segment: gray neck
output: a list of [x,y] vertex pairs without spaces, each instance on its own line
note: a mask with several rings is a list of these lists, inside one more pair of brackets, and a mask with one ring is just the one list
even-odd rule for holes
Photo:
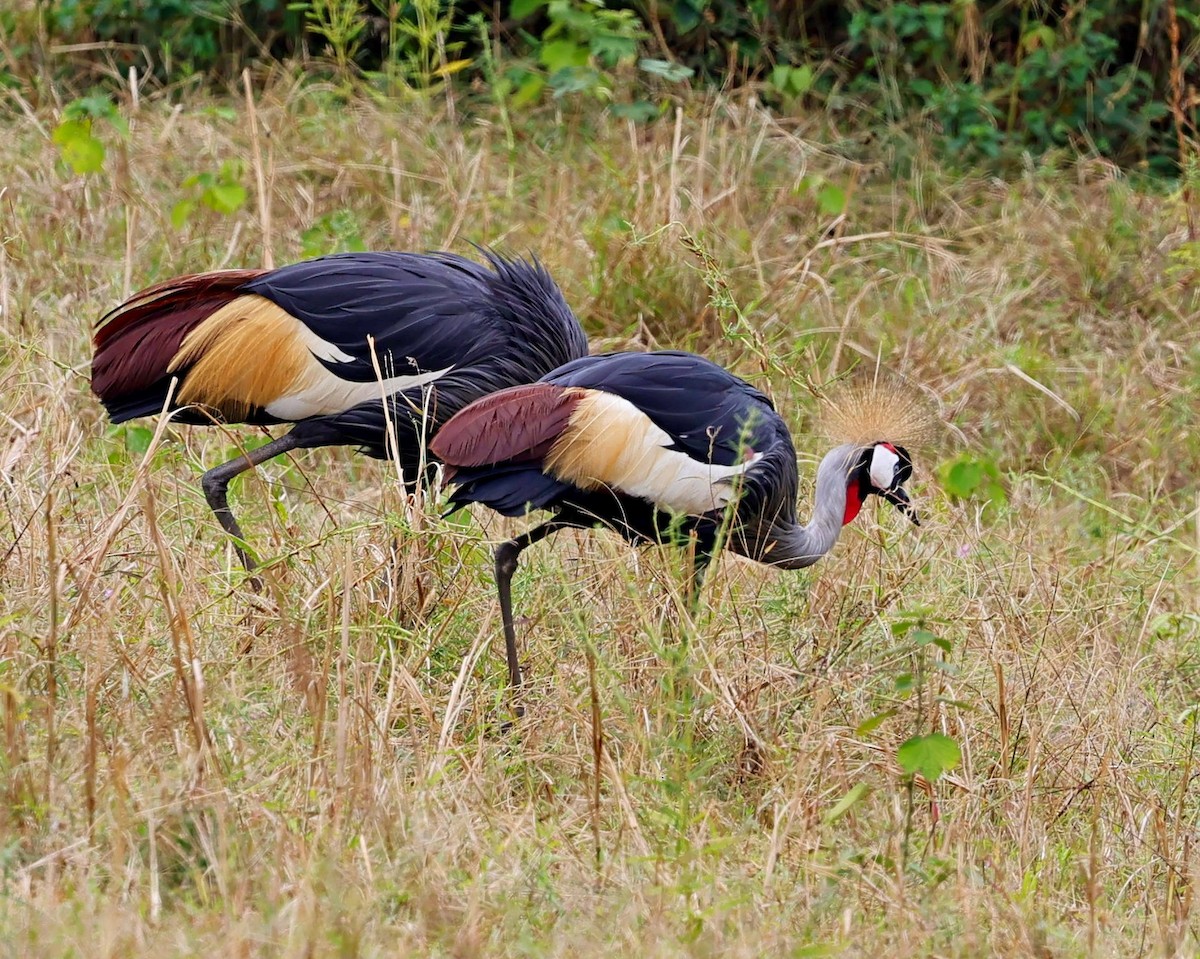
[[834,448],[822,459],[817,472],[814,508],[810,521],[805,525],[773,523],[766,535],[760,561],[785,569],[800,569],[814,564],[832,549],[841,532],[847,504],[847,477],[852,458],[857,454],[860,448],[852,443]]

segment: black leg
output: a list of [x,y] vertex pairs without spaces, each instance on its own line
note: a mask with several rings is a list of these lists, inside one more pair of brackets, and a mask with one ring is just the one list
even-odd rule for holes
[[567,524],[550,520],[513,539],[498,545],[495,550],[495,575],[500,604],[511,690],[514,697],[514,712],[519,719],[525,711],[517,698],[523,683],[519,661],[512,611],[511,582],[518,565],[519,554],[526,548],[538,542]]
[[257,565],[242,544],[246,540],[241,529],[228,504],[227,497],[229,482],[238,475],[268,460],[300,446],[300,442],[291,432],[230,461],[207,471],[202,477],[201,482],[206,499],[219,522],[226,532],[235,539],[235,549],[247,572],[253,572]]

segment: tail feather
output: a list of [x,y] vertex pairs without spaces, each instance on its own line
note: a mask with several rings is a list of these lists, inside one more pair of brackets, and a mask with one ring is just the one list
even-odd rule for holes
[[472,503],[480,503],[505,516],[521,517],[533,510],[552,508],[556,501],[569,489],[569,485],[539,471],[536,467],[525,464],[504,464],[496,467],[469,468],[459,471],[453,480],[458,486],[450,495],[451,512]]
[[92,388],[112,415],[119,415],[124,419],[143,414],[128,412],[131,408],[161,408],[169,382],[168,367],[188,333],[220,307],[239,296],[239,288],[265,270],[235,270],[184,276],[161,283],[141,291],[99,319],[93,340]]

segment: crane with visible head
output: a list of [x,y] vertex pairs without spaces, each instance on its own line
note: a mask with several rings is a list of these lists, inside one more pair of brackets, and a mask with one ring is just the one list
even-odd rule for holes
[[206,499],[249,571],[255,566],[228,502],[228,485],[234,476],[294,449],[347,445],[375,458],[395,457],[410,489],[428,479],[427,439],[473,400],[503,388],[532,381],[587,352],[586,334],[543,266],[486,252],[487,265],[447,253],[366,252],[330,255],[271,270],[230,270],[182,276],[142,290],[101,318],[95,333],[91,385],[115,423],[168,410],[179,423],[295,424],[288,433],[206,472],[201,479]]
[[784,569],[806,568],[828,553],[869,496],[879,496],[919,523],[904,486],[912,472],[911,457],[901,442],[928,429],[928,416],[918,402],[882,404],[870,396],[851,398],[830,410],[831,426],[844,439],[824,455],[817,469],[813,510],[808,524],[797,519],[798,467],[791,433],[765,394],[707,359],[684,351],[590,355],[567,364],[532,384],[509,388],[475,401],[449,420],[430,445],[445,467],[453,506],[480,503],[506,516],[522,516],[534,509],[551,510],[552,518],[495,548],[495,568],[510,680],[515,691],[522,683],[512,612],[511,583],[522,550],[560,529],[607,526],[634,544],[659,540],[673,532],[696,538],[694,591],[723,538],[737,554]]

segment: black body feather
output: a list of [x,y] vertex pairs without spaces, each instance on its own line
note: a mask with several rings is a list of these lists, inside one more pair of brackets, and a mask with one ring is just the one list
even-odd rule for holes
[[[402,265],[406,282],[393,284],[391,313],[381,286],[370,283],[365,301],[352,300],[338,272],[328,285],[317,284],[299,316],[323,339],[343,338],[337,344],[360,360],[376,379],[363,332],[371,323],[391,314],[394,321],[376,337],[376,350],[384,376],[453,368],[428,386],[403,391],[383,400],[361,404],[345,411],[299,422],[293,432],[301,446],[356,445],[362,453],[379,458],[393,455],[387,424],[391,420],[402,466],[415,469],[428,440],[444,422],[475,399],[509,386],[533,382],[555,367],[587,354],[587,338],[550,275],[539,265],[504,259],[488,252],[489,270],[469,260],[448,255],[374,254],[397,259],[386,266]],[[269,290],[288,311],[301,308],[284,285]],[[357,345],[353,334],[338,331],[338,313],[345,313],[344,327],[359,330]],[[348,379],[347,364],[338,364],[338,374]]]
[[[673,447],[698,461],[728,466],[742,461],[749,455],[760,453],[763,458],[739,479],[740,491],[735,514],[734,534],[749,537],[773,520],[795,521],[798,479],[794,447],[788,429],[769,399],[759,390],[705,358],[678,350],[643,353],[616,353],[582,357],[544,376],[541,382],[613,393],[634,404],[673,439]],[[585,491],[542,472],[541,463],[507,463],[455,469],[452,502],[458,506],[477,501],[507,516],[520,516],[535,508],[553,510],[562,525],[608,525],[632,541],[660,538],[669,530],[698,535],[702,544],[711,545],[724,518],[722,510],[698,516],[673,517],[648,500],[609,489]]]
[[[318,360],[343,380],[366,382],[397,375],[412,375],[450,368],[449,372],[429,385],[393,394],[386,402],[381,398],[335,413],[298,421],[291,435],[297,448],[348,444],[377,459],[397,454],[407,476],[414,477],[428,439],[444,421],[475,399],[505,387],[530,382],[587,352],[586,336],[555,282],[539,263],[506,258],[485,250],[486,265],[448,253],[419,254],[393,251],[335,254],[286,266],[252,277],[226,292],[226,297],[255,293],[277,304],[321,338],[353,358],[349,361]],[[114,423],[161,411],[172,378],[169,374],[133,392],[102,397]],[[214,421],[203,409],[183,408],[176,413],[177,421],[203,425]],[[244,417],[244,422],[268,426],[282,421],[257,408]],[[148,350],[155,344],[143,342],[136,348]]]

